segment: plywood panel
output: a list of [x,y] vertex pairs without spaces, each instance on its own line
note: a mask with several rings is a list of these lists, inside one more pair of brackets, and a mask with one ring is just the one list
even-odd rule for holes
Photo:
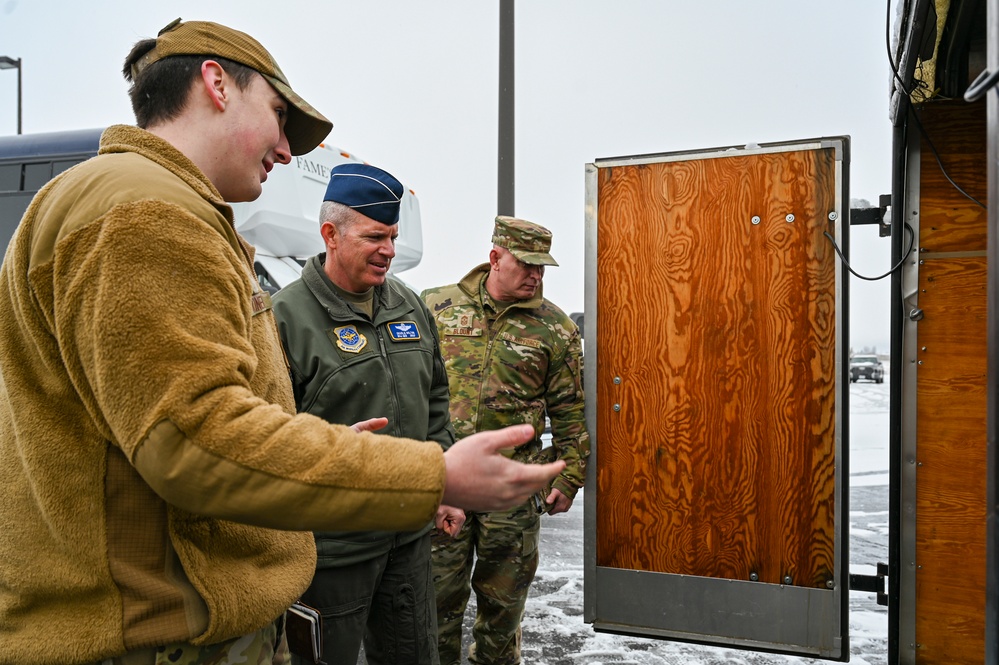
[[920,269],[920,304],[926,315],[918,324],[919,364],[917,386],[916,583],[916,624],[917,658],[919,663],[981,663],[984,658],[986,471],[986,258],[926,260]]
[[986,160],[986,107],[984,103],[966,104],[963,100],[928,104],[920,112],[920,120],[925,131],[921,139],[920,176],[920,247],[926,252],[985,251],[987,240],[986,210],[967,199],[947,180],[931,148],[935,148],[951,179],[970,195],[984,204],[987,197]]
[[[987,226],[986,211],[959,192],[944,176],[929,144],[936,148],[950,178],[982,203],[986,202],[985,105],[951,101],[925,105],[919,112],[922,125],[919,195],[920,240],[919,305],[925,316],[917,325],[916,422],[915,619],[916,659],[919,664],[980,663],[984,658],[986,469],[986,251]],[[945,255],[949,252],[971,253],[971,256]]]
[[835,153],[829,149],[602,168],[598,170],[598,297],[597,437],[598,445],[597,565],[647,571],[726,578],[781,583],[789,575],[793,584],[824,588],[833,575],[835,439],[835,253],[822,231],[834,229],[827,216],[835,207]]

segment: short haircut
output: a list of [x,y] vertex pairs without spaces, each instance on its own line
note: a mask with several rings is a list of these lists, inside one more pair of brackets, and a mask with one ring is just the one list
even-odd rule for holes
[[250,84],[256,71],[249,67],[224,58],[208,55],[180,55],[167,57],[148,66],[133,80],[132,71],[133,65],[157,44],[156,39],[145,39],[136,43],[126,58],[123,69],[123,76],[130,83],[129,94],[137,126],[144,128],[176,118],[186,105],[193,81],[200,76],[202,62],[206,60],[213,60],[219,63],[224,71],[231,77],[240,90],[245,90]]
[[321,206],[319,215],[320,225],[327,222],[333,223],[336,227],[339,233],[342,234],[353,225],[356,220],[355,211],[347,205],[334,201],[324,201]]

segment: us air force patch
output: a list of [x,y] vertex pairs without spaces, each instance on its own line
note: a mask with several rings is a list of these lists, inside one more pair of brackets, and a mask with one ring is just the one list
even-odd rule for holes
[[358,353],[366,346],[367,340],[365,336],[359,333],[352,324],[347,326],[338,327],[333,330],[338,348],[344,351],[352,353]]
[[392,322],[387,324],[387,329],[392,342],[417,341],[421,339],[420,332],[415,321],[401,321],[397,322]]

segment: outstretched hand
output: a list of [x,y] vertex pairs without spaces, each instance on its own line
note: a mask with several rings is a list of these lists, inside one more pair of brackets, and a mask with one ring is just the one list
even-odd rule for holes
[[446,472],[445,489],[442,503],[475,512],[487,512],[512,508],[524,502],[564,469],[565,463],[561,460],[545,464],[523,464],[504,457],[499,451],[517,446],[530,440],[536,434],[532,425],[516,425],[499,430],[477,433],[454,444],[444,454]]
[[350,426],[353,431],[358,433],[368,431],[372,432],[384,428],[388,423],[388,419],[384,417],[378,417],[358,422]]

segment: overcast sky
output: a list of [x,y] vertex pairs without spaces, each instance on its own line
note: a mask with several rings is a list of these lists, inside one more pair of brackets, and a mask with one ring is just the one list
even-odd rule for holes
[[[552,228],[559,267],[547,271],[545,294],[568,312],[583,310],[584,165],[598,158],[843,135],[851,136],[850,196],[875,202],[890,190],[891,169],[885,0],[768,0],[752,3],[741,0],[531,0],[516,2],[516,214]],[[498,32],[499,2],[484,0],[336,0],[116,2],[109,0],[0,0],[0,54],[23,59],[23,128],[26,133],[97,127],[133,121],[120,66],[131,45],[177,18],[218,21],[254,35],[273,53],[296,90],[335,122],[328,142],[388,170],[414,190],[422,204],[424,262],[402,276],[418,289],[456,281],[474,265],[486,259],[496,202]],[[872,284],[851,278],[852,345],[888,351],[888,280]],[[853,229],[853,263],[862,274],[881,274],[889,269],[890,245],[872,228]],[[16,132],[16,73],[0,70],[0,136]]]

